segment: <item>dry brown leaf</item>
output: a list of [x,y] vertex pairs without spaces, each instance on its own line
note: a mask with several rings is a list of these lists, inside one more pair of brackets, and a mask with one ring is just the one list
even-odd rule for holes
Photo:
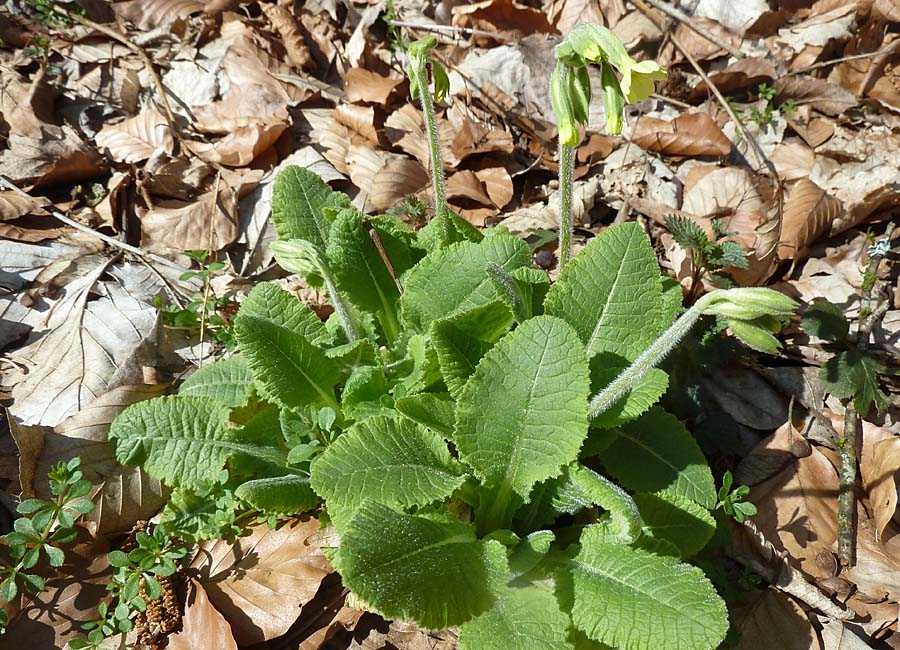
[[316,67],[310,51],[296,21],[289,8],[283,5],[262,4],[261,9],[280,36],[288,57],[298,71],[307,70],[312,70]]
[[340,608],[337,612],[325,626],[317,630],[301,642],[297,650],[319,650],[324,647],[324,643],[342,629],[352,629],[364,614],[364,612],[353,608],[344,606]]
[[[675,32],[675,37],[693,57],[699,60],[709,60],[727,54],[727,52],[686,26],[679,22]],[[736,34],[716,21],[709,18],[694,16],[691,22],[717,37],[722,41],[738,49],[741,43],[741,38]],[[680,49],[671,48],[675,51],[672,60],[676,63],[683,61],[684,57]]]
[[10,133],[6,149],[0,152],[0,174],[18,185],[31,184],[36,187],[40,187],[65,183],[74,183],[100,175],[104,169],[104,163],[101,157],[94,149],[83,142],[75,130],[67,124],[60,126],[46,124],[41,126],[40,135],[34,138],[20,136]]
[[775,146],[774,150],[770,156],[770,160],[774,165],[780,178],[787,181],[799,180],[809,176],[815,163],[816,155],[813,150],[797,138],[791,138]]
[[193,14],[200,13],[204,8],[204,2],[197,0],[127,0],[129,1],[114,4],[113,8],[119,16],[133,23],[141,30],[148,31],[160,26],[168,24],[177,19],[185,19]]
[[[764,82],[768,82],[778,76],[775,68],[770,62],[760,58],[746,57],[731,64],[720,71],[710,75],[710,79],[721,93],[731,93],[751,87],[755,87]],[[690,94],[690,101],[694,102],[703,100],[710,95],[710,91],[705,81],[701,80]]]
[[43,215],[48,214],[41,208],[52,203],[44,197],[36,197],[24,196],[14,191],[2,191],[0,194],[0,222],[13,220],[28,214],[38,214]]
[[288,124],[290,120],[287,110],[289,99],[282,89],[273,79],[268,83],[246,83],[238,90],[229,92],[223,100],[194,109],[195,120],[194,125],[197,129],[206,133],[219,134],[228,134],[242,127],[263,124],[267,125]]
[[867,639],[861,638],[855,630],[842,621],[830,620],[824,624],[822,632],[823,650],[870,650],[872,647]]
[[494,204],[486,192],[481,180],[472,170],[461,170],[446,179],[446,195],[447,199],[464,199],[478,203],[484,206],[488,206]]
[[[417,159],[426,169],[430,169],[430,158],[429,147],[424,128],[424,121],[420,111],[411,104],[405,104],[402,108],[392,113],[385,122],[385,135],[391,143]],[[453,171],[459,163],[452,145],[451,134],[453,130],[447,122],[438,118],[439,143],[444,171]]]
[[803,122],[796,120],[790,120],[789,124],[810,147],[815,148],[829,140],[835,132],[834,124],[829,120],[825,118],[816,118]]
[[229,187],[218,187],[218,193],[214,190],[205,194],[190,202],[172,201],[161,201],[152,208],[139,215],[142,229],[141,246],[147,250],[193,250],[200,249],[221,250],[236,240],[239,233],[239,227],[236,210],[236,198],[233,190]]
[[869,502],[873,513],[876,540],[880,539],[884,530],[896,512],[898,499],[897,488],[897,477],[900,470],[900,437],[893,437],[881,440],[874,444],[870,461],[864,465],[860,463],[860,471],[869,496]]
[[219,164],[231,167],[240,167],[248,165],[258,156],[274,144],[287,128],[286,123],[264,124],[255,123],[240,127],[231,132],[223,138],[212,143],[196,141],[190,141],[186,143],[195,154],[206,162]]
[[366,107],[349,104],[341,104],[333,111],[333,116],[336,121],[349,129],[352,134],[358,134],[363,141],[367,141],[374,145],[378,145],[378,134],[375,125],[375,114],[374,107]]
[[[778,551],[786,551],[791,560],[804,572],[814,577],[825,577],[815,558],[821,553],[829,553],[837,538],[837,510],[838,476],[833,464],[818,447],[811,445],[788,421],[771,436],[767,438],[742,461],[736,474],[736,480],[752,486],[748,500],[757,505],[758,513],[753,520],[759,529]],[[781,468],[773,474],[772,469]]]
[[900,22],[900,3],[896,0],[875,0],[872,6],[872,11],[873,15],[887,22]]
[[733,624],[741,639],[734,650],[761,650],[766,649],[791,650],[820,650],[820,646],[814,630],[804,611],[794,599],[775,588],[771,587],[761,592],[754,592],[749,595],[747,604],[735,610]]
[[732,144],[709,115],[703,112],[683,113],[671,121],[648,117],[644,117],[638,121],[632,137],[633,142],[644,149],[670,155],[689,156],[727,156],[732,148]]
[[778,256],[782,259],[796,260],[804,250],[821,236],[829,232],[833,221],[840,216],[842,209],[841,202],[830,195],[806,177],[793,187],[784,208],[781,238],[778,249]]
[[143,161],[162,152],[172,154],[174,147],[174,135],[165,117],[153,108],[140,113],[134,117],[113,125],[106,125],[95,136],[97,147],[107,149],[110,157],[118,162],[135,163]]
[[871,519],[863,519],[862,511],[856,527],[856,563],[841,575],[853,583],[871,599],[876,601],[883,597],[888,597],[896,604],[900,599],[900,535],[900,531],[896,525],[890,522],[883,532],[880,541],[875,540],[875,524]]
[[481,123],[468,119],[464,119],[461,126],[454,137],[451,146],[456,162],[461,161],[471,155],[480,153],[499,152],[510,154],[514,148],[512,137],[509,133],[503,130],[489,128]]
[[567,34],[577,23],[588,22],[603,25],[607,23],[599,4],[593,0],[554,0],[549,12],[549,19],[561,34]]
[[[874,99],[895,110],[900,110],[900,90],[898,86],[900,82],[900,70],[897,66],[898,56],[888,58],[887,62],[878,57],[847,61],[840,64],[835,70],[831,79],[839,81],[841,85],[861,97],[863,92],[862,87],[866,82],[865,95]],[[861,35],[849,43],[845,51],[846,55],[860,54],[868,52],[868,48],[864,49],[855,42],[865,37]],[[881,50],[889,48],[893,42],[893,35],[887,34],[883,42],[873,44],[872,50]],[[872,66],[878,64],[879,68],[869,78],[869,72]]]
[[343,75],[345,97],[346,101],[352,103],[373,103],[381,105],[386,104],[392,92],[405,81],[401,77],[386,77],[362,68],[352,68]]
[[361,190],[356,199],[356,203],[360,209],[382,211],[394,205],[407,195],[414,194],[423,188],[429,181],[428,173],[418,162],[402,155],[374,149],[366,144],[354,144],[348,149],[347,160],[348,173],[352,182]]
[[222,615],[211,603],[202,585],[194,578],[188,578],[188,589],[182,621],[182,629],[176,633],[169,636],[166,647],[170,650],[196,650],[200,648],[207,648],[219,650],[237,650],[238,647],[229,624]]
[[59,227],[54,225],[56,222],[45,217],[34,217],[28,216],[19,219],[12,223],[6,223],[0,222],[0,239],[5,239],[24,242],[35,243],[57,238],[70,230],[66,227]]
[[307,544],[307,539],[317,532],[320,523],[314,517],[282,522],[275,530],[264,524],[255,526],[245,535],[232,542],[217,540],[203,543],[191,564],[191,572],[205,588],[210,601],[231,625],[235,638],[240,645],[261,643],[281,635],[295,622],[302,606],[314,597],[322,580],[333,570],[320,549]]
[[497,31],[515,30],[527,35],[537,33],[546,33],[551,34],[556,31],[547,20],[547,16],[544,12],[512,0],[484,0],[452,7],[453,24],[462,27],[472,27]]
[[830,116],[836,116],[858,105],[857,99],[851,92],[839,85],[805,75],[781,76],[773,84],[778,91],[776,101],[780,105],[789,100],[794,100],[795,104],[799,106],[807,105]]
[[514,189],[512,179],[507,170],[503,167],[486,167],[475,172],[477,177],[484,185],[486,191],[492,202],[497,208],[501,209],[507,205],[513,198]]

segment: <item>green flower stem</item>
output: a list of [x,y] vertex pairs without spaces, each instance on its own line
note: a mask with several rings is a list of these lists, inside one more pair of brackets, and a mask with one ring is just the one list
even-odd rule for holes
[[330,300],[340,323],[346,334],[348,342],[353,342],[363,337],[363,334],[357,322],[353,317],[348,304],[343,297],[338,288],[333,272],[323,254],[318,256],[318,267],[329,295]]
[[499,485],[493,488],[482,489],[480,493],[479,504],[475,517],[477,530],[479,535],[485,535],[495,530],[510,528],[516,507],[515,495],[511,486],[507,480],[503,480]]
[[434,198],[434,218],[442,219],[442,235],[445,243],[449,240],[444,215],[447,208],[444,176],[434,105],[429,87],[425,65],[410,65],[409,70],[411,75],[415,76],[415,82],[421,103],[429,145],[432,178]]
[[642,352],[631,365],[627,368],[608,385],[591,399],[588,410],[589,416],[595,418],[608,409],[618,400],[629,392],[640,379],[651,369],[660,363],[683,338],[709,306],[722,299],[725,292],[716,292],[707,294],[699,300],[670,326],[653,344]]
[[560,203],[560,220],[558,262],[558,268],[560,272],[568,262],[571,256],[571,243],[574,226],[573,203],[573,193],[574,189],[573,182],[575,147],[566,145],[560,141],[558,153]]

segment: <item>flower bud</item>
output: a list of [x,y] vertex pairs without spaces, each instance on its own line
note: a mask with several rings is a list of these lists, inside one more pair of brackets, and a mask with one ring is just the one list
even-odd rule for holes
[[610,134],[617,134],[621,133],[624,122],[624,114],[625,98],[616,75],[609,64],[602,64],[601,81],[603,92],[603,101],[607,122],[607,127]]

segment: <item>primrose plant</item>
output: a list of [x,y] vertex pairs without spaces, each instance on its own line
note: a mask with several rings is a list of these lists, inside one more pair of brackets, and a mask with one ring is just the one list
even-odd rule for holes
[[[457,625],[463,650],[710,649],[721,643],[728,626],[725,606],[701,570],[687,563],[713,536],[718,497],[711,470],[685,426],[655,404],[667,388],[668,376],[656,366],[702,315],[715,315],[753,349],[773,350],[773,325],[793,311],[792,300],[767,289],[737,289],[708,293],[681,316],[681,287],[662,276],[649,240],[636,222],[611,227],[595,238],[562,269],[556,282],[533,266],[528,244],[500,228],[477,231],[442,205],[427,226],[415,232],[395,217],[363,214],[309,170],[289,166],[274,182],[273,217],[279,240],[272,247],[281,266],[326,289],[336,312],[324,322],[291,294],[273,284],[260,284],[241,305],[233,327],[241,354],[207,366],[182,385],[178,394],[131,405],[114,422],[110,435],[120,462],[138,464],[176,489],[208,490],[215,484],[242,502],[241,508],[269,513],[297,513],[318,508],[336,543],[328,555],[360,607],[435,630]],[[421,69],[413,91],[429,93]]]

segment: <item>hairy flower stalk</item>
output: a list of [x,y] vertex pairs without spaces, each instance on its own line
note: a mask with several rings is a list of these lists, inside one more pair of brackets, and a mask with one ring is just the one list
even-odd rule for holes
[[[446,74],[442,67],[430,59],[428,53],[437,43],[436,37],[430,36],[410,44],[408,72],[411,83],[411,92],[420,99],[428,139],[434,200],[434,218],[441,220],[441,236],[444,246],[450,241],[449,225],[445,216],[447,209],[445,183],[434,104],[434,100],[440,101],[445,95],[449,86]],[[427,66],[430,61],[435,84],[433,100],[428,81]]]
[[772,338],[767,332],[770,319],[789,316],[796,307],[796,303],[784,295],[772,290],[760,288],[741,288],[715,291],[705,295],[681,316],[649,347],[636,358],[633,363],[590,400],[588,412],[590,418],[596,418],[629,392],[648,371],[660,363],[685,336],[702,315],[715,315],[725,318],[734,333],[746,343],[756,349],[764,348],[768,351],[766,338],[760,343],[759,337],[766,336]]
[[575,147],[567,145],[560,140],[558,150],[560,209],[559,258],[558,266],[560,270],[567,264],[571,256],[571,243],[574,227],[573,197],[574,191],[574,183],[573,179],[574,167]]

